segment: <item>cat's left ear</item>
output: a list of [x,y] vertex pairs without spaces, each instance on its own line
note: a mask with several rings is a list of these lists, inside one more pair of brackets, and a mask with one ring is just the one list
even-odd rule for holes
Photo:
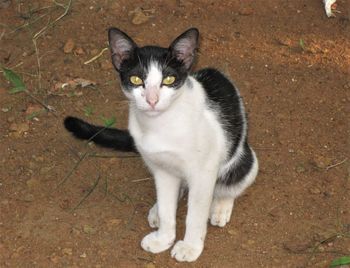
[[195,54],[198,44],[199,33],[198,29],[194,28],[190,28],[175,39],[171,44],[169,48],[173,56],[184,64],[187,70],[189,70],[193,63]]

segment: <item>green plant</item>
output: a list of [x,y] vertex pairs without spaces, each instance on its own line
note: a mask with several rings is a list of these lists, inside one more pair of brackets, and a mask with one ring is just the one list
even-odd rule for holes
[[350,265],[350,256],[344,256],[333,260],[330,265],[330,267],[335,267],[343,265]]

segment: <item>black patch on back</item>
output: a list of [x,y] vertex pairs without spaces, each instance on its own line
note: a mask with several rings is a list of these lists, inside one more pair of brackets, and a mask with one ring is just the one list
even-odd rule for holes
[[220,179],[216,182],[219,183],[224,184],[228,186],[233,185],[243,180],[245,177],[250,171],[252,167],[254,160],[252,152],[247,142],[245,142],[244,147],[244,152],[243,154],[236,164],[223,178],[218,178]]
[[225,77],[222,73],[215,69],[208,68],[200,70],[193,75],[203,86],[207,95],[209,101],[209,105],[211,104],[218,110],[222,125],[232,142],[231,148],[229,148],[229,153],[228,158],[232,157],[236,150],[242,137],[243,126],[244,122],[243,118],[246,114],[242,114],[240,103],[240,97],[235,87],[229,79]]

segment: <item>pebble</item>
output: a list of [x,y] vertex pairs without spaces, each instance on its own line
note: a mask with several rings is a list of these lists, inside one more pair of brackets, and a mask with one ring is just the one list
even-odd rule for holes
[[75,46],[75,43],[73,39],[69,38],[66,42],[63,48],[64,53],[69,54],[70,52],[71,54]]
[[90,52],[90,54],[94,56],[98,54],[100,51],[101,50],[94,48],[96,49],[92,49]]
[[254,12],[254,10],[250,7],[244,7],[240,10],[238,11],[239,15],[246,16],[252,15]]
[[143,267],[148,268],[156,268],[156,266],[152,263],[148,263]]
[[40,105],[36,104],[29,104],[25,112],[26,115],[32,115],[34,113],[38,113],[42,111],[43,110],[45,109]]
[[9,108],[5,107],[0,109],[2,110],[1,111],[5,113],[9,112],[11,110]]
[[292,45],[292,40],[286,37],[277,37],[276,40],[278,43],[279,44],[285,46],[291,47]]
[[11,116],[7,118],[7,122],[10,123],[14,122],[15,121],[15,117]]
[[301,164],[299,164],[296,168],[296,172],[300,174],[300,173],[304,173],[306,171],[305,167]]
[[106,61],[101,62],[100,66],[102,70],[111,70],[113,67],[112,63],[108,60]]
[[32,178],[26,181],[26,183],[27,187],[32,189],[38,187],[40,183],[38,179]]
[[42,175],[47,173],[54,167],[52,166],[50,167],[44,167],[40,169],[39,173]]
[[95,228],[89,225],[83,225],[83,232],[87,234],[95,234],[97,231]]
[[82,49],[84,48],[78,47],[74,50],[74,54],[77,55],[84,55],[85,53],[86,52]]
[[34,201],[34,195],[27,193],[28,194],[24,194],[23,198],[21,199],[26,202],[30,202]]
[[87,254],[85,252],[83,253],[78,257],[82,258],[86,258],[87,256]]
[[57,264],[59,261],[60,257],[56,255],[52,255],[51,257],[50,255],[50,261],[54,263],[55,264]]
[[234,229],[229,229],[228,232],[229,234],[234,236],[237,235],[237,231],[233,230]]
[[73,252],[72,248],[63,248],[62,251],[63,254],[66,255],[72,255],[73,253]]
[[344,89],[350,89],[350,82],[349,82],[345,84],[343,86]]
[[331,164],[331,159],[326,157],[324,157],[320,155],[314,157],[313,162],[316,166],[317,167],[321,169],[323,169],[327,167]]
[[[130,12],[129,11],[129,16],[133,16],[132,21],[133,24],[135,25],[139,25],[144,23],[148,21],[152,16],[147,14],[146,13],[142,8],[138,7],[136,9]],[[152,13],[154,13],[156,11],[152,9],[153,10],[148,10]]]
[[29,124],[28,122],[18,123],[13,122],[10,126],[9,129],[9,130],[13,132],[17,132],[21,134],[22,133],[27,132],[29,129]]
[[122,221],[121,219],[111,219],[106,222],[107,224],[107,228],[110,229],[114,227],[115,227],[119,226]]
[[309,189],[309,192],[312,194],[320,194],[321,192],[321,190],[320,189],[316,187],[313,187]]

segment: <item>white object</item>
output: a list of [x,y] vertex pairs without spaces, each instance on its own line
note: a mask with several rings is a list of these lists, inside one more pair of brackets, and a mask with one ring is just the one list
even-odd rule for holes
[[333,17],[335,16],[332,11],[332,7],[331,9],[332,5],[337,1],[335,0],[323,0],[325,8],[326,13],[328,17]]

